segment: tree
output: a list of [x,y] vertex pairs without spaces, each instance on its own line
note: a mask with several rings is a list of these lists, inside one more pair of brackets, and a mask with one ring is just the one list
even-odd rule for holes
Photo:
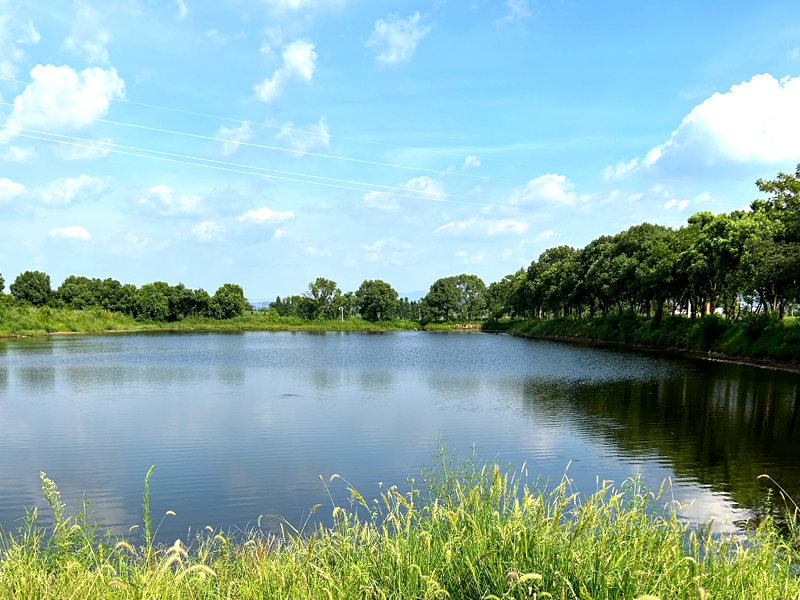
[[14,283],[11,284],[10,290],[16,299],[32,304],[33,306],[40,307],[46,304],[51,294],[50,279],[49,275],[39,271],[27,271],[17,276]]
[[242,286],[234,284],[226,283],[217,290],[213,297],[213,301],[217,308],[219,319],[229,319],[243,315],[245,311],[245,298]]
[[486,294],[487,290],[483,280],[475,275],[463,274],[456,277],[456,286],[459,292],[459,303],[464,312],[466,312],[467,319],[471,320],[477,317],[479,313],[486,307]]
[[163,282],[154,282],[142,286],[136,293],[134,299],[135,318],[156,321],[166,321],[170,311],[168,293],[169,285]]
[[339,302],[341,291],[337,286],[336,282],[325,278],[317,278],[315,281],[309,284],[308,289],[304,296],[312,300],[314,305],[312,318],[319,319],[333,319],[337,317]]
[[425,297],[424,301],[436,317],[443,317],[446,321],[449,320],[450,313],[458,310],[460,294],[455,277],[447,277],[438,280],[431,285],[429,292]]
[[0,294],[2,294],[5,288],[5,281],[3,277],[2,278],[2,273],[0,273]]
[[386,320],[393,318],[398,300],[398,293],[387,283],[381,280],[365,280],[356,292],[356,297],[359,307],[359,311],[363,319],[371,321]]

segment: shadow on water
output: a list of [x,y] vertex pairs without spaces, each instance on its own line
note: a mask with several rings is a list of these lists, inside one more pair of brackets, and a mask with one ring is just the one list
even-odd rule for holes
[[766,472],[800,503],[800,386],[796,376],[742,366],[710,364],[692,364],[694,373],[688,376],[651,381],[627,380],[565,383],[530,377],[524,382],[524,401],[532,410],[565,418],[565,411],[573,427],[589,437],[615,447],[620,455],[652,457],[669,467],[677,477],[696,481],[732,499],[737,506],[748,510],[758,519],[766,514],[765,498],[769,484],[757,477]]

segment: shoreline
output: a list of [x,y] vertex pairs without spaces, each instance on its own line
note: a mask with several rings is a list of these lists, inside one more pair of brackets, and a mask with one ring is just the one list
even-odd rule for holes
[[706,352],[676,347],[662,347],[633,342],[627,342],[554,334],[519,333],[500,329],[484,329],[478,324],[453,324],[446,327],[428,329],[422,326],[414,329],[405,329],[393,327],[355,328],[339,328],[304,326],[249,327],[245,326],[229,327],[145,327],[134,329],[118,329],[94,331],[62,331],[28,334],[0,334],[0,340],[43,338],[54,336],[120,334],[163,332],[168,333],[193,332],[211,332],[215,333],[236,332],[306,331],[311,332],[379,332],[412,331],[433,333],[446,332],[503,334],[520,337],[584,344],[601,347],[627,348],[649,352],[664,352],[685,358],[701,359],[705,361],[756,367],[766,369],[800,374],[800,364],[783,363],[767,359],[751,358],[710,351]]
[[599,340],[594,338],[569,336],[553,334],[538,334],[520,333],[501,330],[488,330],[484,333],[504,334],[525,338],[588,344],[586,345],[626,348],[650,352],[665,352],[687,358],[691,358],[714,362],[740,365],[800,374],[800,365],[789,363],[782,363],[766,359],[751,358],[724,354],[710,351],[706,352],[676,347],[662,347],[633,342],[623,342],[611,340]]

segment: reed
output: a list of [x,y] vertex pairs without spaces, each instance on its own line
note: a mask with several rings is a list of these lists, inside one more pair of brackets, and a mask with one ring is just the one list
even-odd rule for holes
[[557,486],[525,482],[526,471],[505,470],[474,458],[460,462],[443,452],[434,467],[423,472],[420,487],[412,483],[403,493],[395,486],[381,486],[378,498],[369,502],[353,489],[350,507],[332,506],[332,525],[311,527],[309,534],[289,527],[278,537],[255,530],[240,538],[209,530],[189,541],[151,547],[147,535],[143,544],[98,534],[84,514],[65,518],[55,485],[42,474],[43,489],[56,513],[54,527],[42,527],[35,511],[30,511],[18,533],[3,536],[0,560],[0,598],[172,598],[280,598],[329,600],[349,598],[594,599],[800,599],[799,554],[791,540],[797,535],[796,514],[789,517],[791,536],[781,536],[770,518],[740,535],[713,534],[709,525],[690,530],[679,518],[681,506],[667,501],[664,492],[650,491],[634,477],[616,489],[605,483],[591,496],[575,495],[566,476]]

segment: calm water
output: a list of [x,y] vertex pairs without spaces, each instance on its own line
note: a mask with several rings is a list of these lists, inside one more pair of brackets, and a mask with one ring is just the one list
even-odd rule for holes
[[[140,521],[142,479],[151,464],[157,465],[152,481],[154,515],[177,512],[162,522],[160,539],[185,538],[189,527],[246,528],[266,514],[261,526],[275,528],[278,515],[297,525],[313,504],[331,505],[318,476],[342,475],[369,499],[377,496],[378,482],[401,484],[431,461],[441,432],[449,437],[449,445],[466,451],[474,441],[483,456],[520,466],[527,460],[528,472],[560,480],[568,464],[574,488],[590,494],[600,478],[620,482],[638,472],[654,487],[671,476],[676,500],[696,499],[685,518],[696,520],[731,515],[731,523],[762,513],[767,485],[755,477],[768,472],[795,496],[800,494],[800,377],[791,374],[628,351],[484,334],[442,333],[327,333],[257,332],[113,335],[0,341],[0,524],[8,531],[30,506],[43,506],[38,472],[44,471],[59,484],[63,499],[73,508],[86,491],[99,521],[123,534]],[[331,484],[337,504],[348,497],[342,480]],[[314,515],[329,518],[329,508]]]

